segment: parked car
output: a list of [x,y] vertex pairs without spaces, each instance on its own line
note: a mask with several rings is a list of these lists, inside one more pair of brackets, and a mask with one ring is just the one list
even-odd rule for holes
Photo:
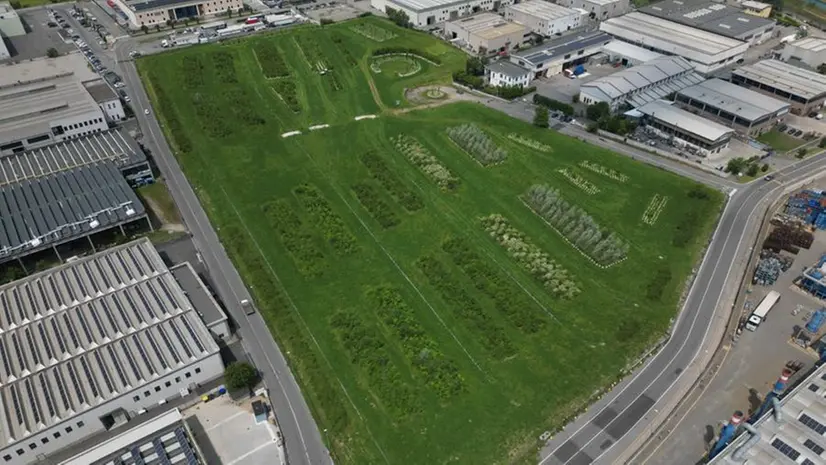
[[63,28],[68,29],[70,28],[70,25],[64,22],[62,22],[61,25]]
[[796,137],[800,137],[803,133],[803,131],[799,129],[797,131],[796,129],[794,136]]
[[780,132],[785,132],[788,127],[786,124],[782,124],[778,126],[777,130]]
[[48,27],[53,28],[58,27],[58,24],[54,22],[48,22],[47,25]]
[[129,102],[131,101],[131,98],[127,95],[123,97],[124,101],[128,103]]
[[115,88],[119,88],[118,89],[125,87],[125,84],[122,82],[118,82],[114,84]]
[[792,134],[797,130],[793,127],[789,127],[787,131],[787,133],[791,135]]

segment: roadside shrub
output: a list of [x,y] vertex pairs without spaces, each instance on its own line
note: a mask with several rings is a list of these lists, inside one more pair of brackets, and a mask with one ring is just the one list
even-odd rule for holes
[[646,288],[646,296],[649,300],[658,301],[661,299],[666,288],[671,281],[672,277],[671,269],[666,264],[658,268],[652,280],[648,284]]
[[685,247],[696,237],[698,230],[704,222],[699,212],[705,211],[704,203],[711,202],[711,196],[705,188],[701,187],[694,187],[688,192],[686,202],[693,206],[687,209],[682,216],[672,236],[672,244],[677,247]]
[[566,115],[572,116],[574,113],[574,108],[569,104],[554,100],[538,94],[535,94],[532,101],[536,104],[545,106],[553,110],[559,111]]
[[303,184],[293,189],[294,194],[304,208],[314,220],[322,235],[330,246],[340,255],[345,255],[354,252],[357,248],[355,238],[339,215],[335,213],[327,200],[315,186],[310,184]]
[[173,139],[174,144],[180,152],[185,153],[191,152],[193,148],[191,140],[188,135],[188,132],[184,130],[177,115],[175,106],[165,92],[164,88],[160,84],[154,75],[150,75],[149,80],[152,84],[152,88],[156,97],[156,101],[160,108],[163,120],[166,122],[167,128]]
[[262,210],[271,228],[275,231],[283,245],[292,256],[300,273],[308,277],[316,277],[321,275],[326,267],[325,258],[323,253],[316,243],[313,235],[308,232],[306,226],[294,211],[286,200],[280,199],[263,204]]
[[359,201],[373,218],[376,220],[383,229],[388,229],[399,224],[400,220],[396,214],[392,209],[378,194],[372,185],[365,183],[357,183],[352,185],[352,189]]
[[374,152],[368,152],[361,155],[360,160],[370,173],[372,177],[376,180],[408,211],[412,212],[420,210],[424,207],[424,203],[418,193],[407,187],[405,183],[394,173],[390,169],[382,158]]

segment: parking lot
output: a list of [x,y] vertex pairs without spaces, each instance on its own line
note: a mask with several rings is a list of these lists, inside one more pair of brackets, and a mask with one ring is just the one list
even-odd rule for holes
[[581,85],[594,80],[615,73],[623,68],[614,68],[608,65],[586,65],[586,76],[575,79],[568,78],[562,74],[536,80],[534,84],[537,88],[537,93],[546,97],[563,102],[570,103],[575,95],[579,94]]
[[25,9],[17,12],[27,31],[26,35],[14,37],[2,37],[9,49],[13,61],[23,61],[44,56],[49,48],[55,48],[61,55],[71,52],[74,48],[73,44],[65,42],[57,30],[64,29],[55,24],[53,28],[48,26],[50,19],[46,8]]

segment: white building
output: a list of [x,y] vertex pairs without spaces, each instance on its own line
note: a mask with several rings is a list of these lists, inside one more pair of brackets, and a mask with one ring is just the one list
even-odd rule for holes
[[748,43],[642,13],[634,12],[604,21],[599,25],[601,30],[621,40],[664,54],[683,57],[694,65],[697,72],[708,74],[735,63],[744,57],[745,51],[750,47]]
[[506,21],[500,15],[485,12],[472,16],[445,23],[445,36],[452,43],[475,54],[484,55],[510,51],[522,46],[530,41],[532,34],[526,26]]
[[626,13],[630,10],[630,0],[559,0],[559,4],[566,7],[584,10],[588,13],[590,19],[594,19],[600,21],[620,16]]
[[239,11],[243,6],[242,0],[124,0],[113,0],[114,4],[128,19],[129,25],[132,29],[139,29],[143,26],[152,27],[156,25],[165,25],[168,20],[181,21],[185,19],[208,18],[221,14],[225,14],[228,10],[235,12]]
[[573,34],[554,39],[532,48],[512,53],[510,57],[511,62],[530,71],[533,78],[548,77],[560,74],[566,69],[587,62],[588,58],[600,52],[604,46],[611,42],[612,38],[607,34],[597,31],[581,34]]
[[122,104],[119,97],[111,87],[103,80],[90,82],[85,84],[85,88],[95,101],[106,116],[107,121],[111,123],[116,123],[125,119],[126,117]]
[[529,85],[532,79],[532,72],[508,61],[500,60],[485,66],[485,75],[490,85],[497,87],[504,86],[514,86],[525,87]]
[[816,70],[818,66],[826,62],[826,39],[814,37],[808,37],[786,44],[780,53],[780,59],[785,62],[798,62]]
[[371,7],[384,13],[388,7],[406,13],[413,27],[424,28],[448,21],[452,21],[482,11],[499,11],[501,7],[512,4],[514,0],[391,0],[371,0]]
[[0,287],[0,402],[5,408],[0,410],[0,460],[9,465],[29,464],[77,442],[120,425],[144,411],[163,407],[167,400],[188,395],[195,387],[221,376],[224,370],[218,347],[193,306],[148,239],[141,239],[28,277]]
[[0,2],[0,37],[13,37],[25,35],[26,33],[25,29],[18,15],[11,6],[9,2]]
[[608,57],[611,63],[619,63],[624,66],[634,66],[646,63],[650,61],[663,56],[662,54],[622,41],[612,41],[601,49]]
[[528,1],[507,6],[504,15],[505,19],[524,25],[536,33],[545,36],[550,36],[566,32],[581,26],[586,15],[582,11],[568,8],[542,0],[526,0]]
[[676,138],[683,144],[692,147],[705,156],[717,154],[726,149],[734,132],[732,129],[684,110],[668,101],[655,100],[633,110],[642,114],[644,123],[659,132],[664,136]]

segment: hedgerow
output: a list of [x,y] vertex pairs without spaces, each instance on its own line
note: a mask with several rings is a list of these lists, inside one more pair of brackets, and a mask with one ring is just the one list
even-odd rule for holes
[[294,80],[287,78],[282,78],[271,81],[272,89],[284,102],[289,109],[295,113],[300,113],[302,109],[297,93],[297,89]]
[[273,78],[286,77],[290,76],[290,69],[283,58],[276,46],[271,43],[259,42],[254,44],[253,50],[261,69],[263,75],[268,78]]
[[455,176],[434,156],[422,144],[412,137],[400,133],[396,138],[392,139],[395,147],[400,152],[443,190],[453,190],[457,188],[460,183],[459,179]]
[[436,65],[441,65],[441,60],[438,56],[430,54],[421,50],[403,47],[384,47],[376,49],[372,52],[372,56],[376,57],[379,56],[396,54],[405,55],[410,55],[422,58]]
[[325,258],[322,250],[318,247],[312,234],[307,231],[306,227],[285,199],[280,199],[263,204],[262,211],[269,224],[277,234],[285,247],[292,256],[297,267],[302,274],[309,277],[315,277],[321,275],[326,267]]
[[156,84],[159,82],[154,76],[149,78],[147,82],[156,83],[151,87],[156,97],[156,101],[160,108],[164,120],[178,150],[184,153],[188,153],[192,151],[193,147],[187,131],[183,127],[178,117],[172,100],[167,96],[163,87]]
[[238,83],[238,80],[234,63],[234,57],[230,52],[224,51],[218,51],[211,54],[214,68],[219,81],[220,82],[226,84],[233,84]]
[[327,200],[315,186],[310,184],[303,184],[293,189],[294,194],[304,208],[314,220],[322,235],[331,247],[340,255],[344,255],[354,252],[357,248],[355,238],[339,215],[335,213]]
[[356,183],[351,186],[358,200],[383,229],[387,229],[397,225],[402,222],[393,210],[378,194],[373,186],[363,182],[361,183]]
[[383,159],[374,152],[370,151],[361,155],[360,160],[374,178],[407,210],[411,212],[419,210],[424,207],[424,203],[418,193],[408,188],[402,180],[392,172]]
[[205,83],[204,77],[205,75],[203,58],[199,55],[185,55],[181,61],[183,81],[184,86],[188,89],[195,89],[204,85]]

